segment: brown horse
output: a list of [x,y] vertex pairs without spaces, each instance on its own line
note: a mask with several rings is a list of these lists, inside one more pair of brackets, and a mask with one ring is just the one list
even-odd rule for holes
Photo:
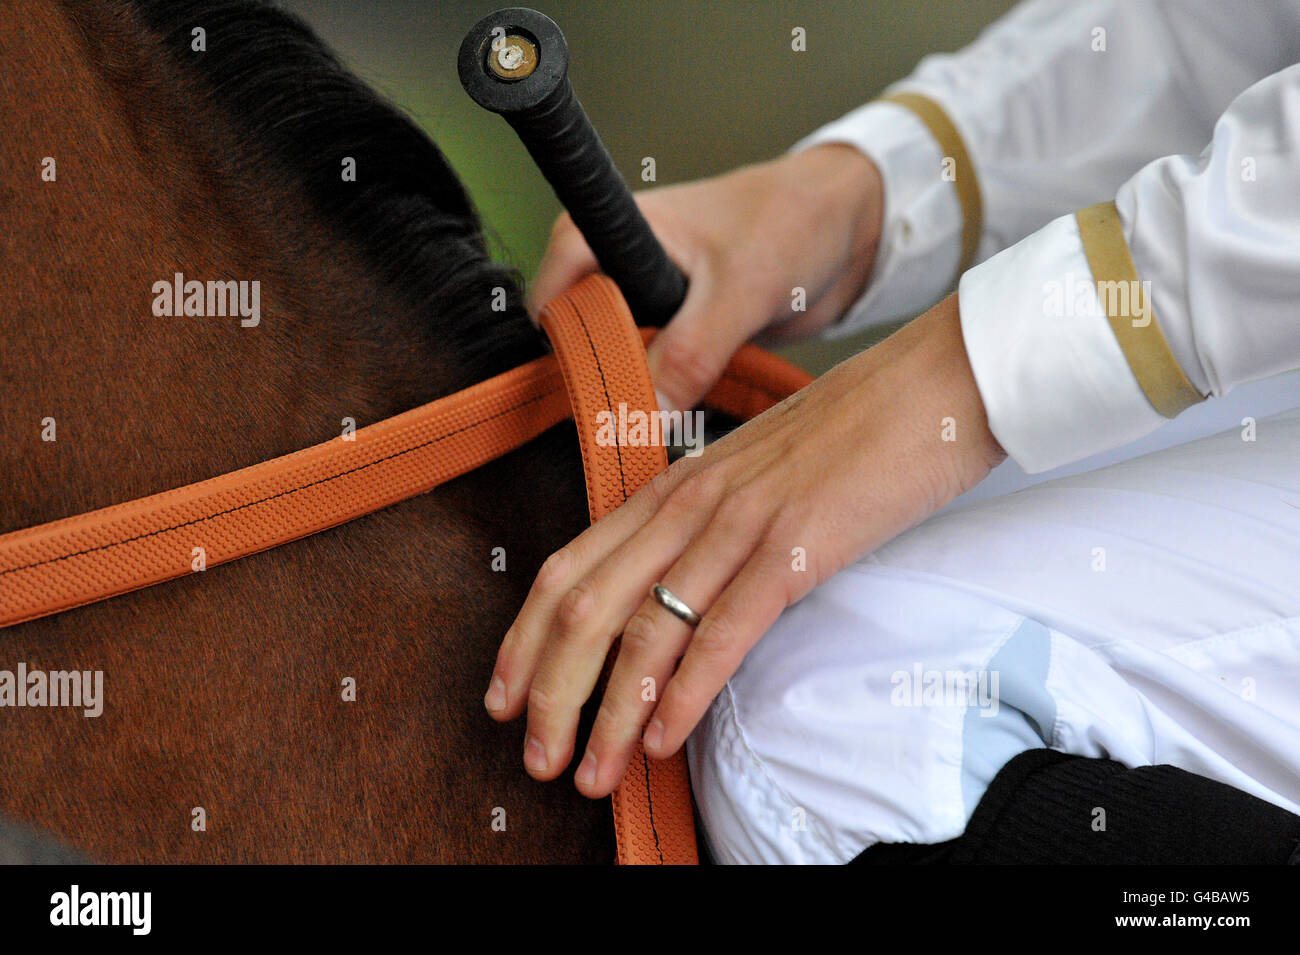
[[[259,4],[221,0],[11,0],[0,9],[0,292],[0,533],[193,482],[289,452],[442,396],[542,353],[512,275],[489,260],[474,211],[441,154],[418,130],[343,70],[299,22]],[[586,524],[578,449],[570,423],[497,462],[426,495],[283,548],[0,633],[0,670],[103,671],[103,715],[66,708],[0,708],[0,815],[37,828],[92,859],[109,862],[608,861],[613,853],[608,803],[585,801],[569,784],[538,785],[522,771],[519,730],[488,720],[480,703],[497,645],[543,558]],[[260,322],[229,315],[164,314],[154,286],[179,274],[197,281],[259,282]]]

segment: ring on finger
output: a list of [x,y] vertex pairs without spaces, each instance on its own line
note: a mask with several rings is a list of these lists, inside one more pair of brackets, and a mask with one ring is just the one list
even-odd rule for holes
[[697,626],[701,620],[701,616],[693,610],[683,601],[660,583],[654,583],[650,593],[654,600],[674,615],[692,627]]

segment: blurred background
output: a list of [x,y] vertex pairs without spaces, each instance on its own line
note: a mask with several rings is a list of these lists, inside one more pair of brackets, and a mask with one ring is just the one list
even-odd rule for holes
[[[1010,0],[536,0],[532,4],[557,22],[566,35],[571,55],[570,77],[578,95],[621,172],[634,189],[645,187],[640,178],[642,157],[654,157],[659,185],[701,178],[778,154],[816,127],[871,99],[892,81],[906,75],[926,52],[956,50],[1014,4]],[[405,110],[436,140],[466,183],[494,238],[494,254],[532,278],[560,205],[505,121],[477,107],[462,90],[456,75],[456,54],[464,34],[481,16],[512,2],[505,0],[282,0],[280,5],[306,19],[355,72]],[[817,373],[882,336],[880,330],[833,344],[803,343],[784,350],[787,356]],[[799,26],[806,32],[806,52],[792,51],[792,31]]]

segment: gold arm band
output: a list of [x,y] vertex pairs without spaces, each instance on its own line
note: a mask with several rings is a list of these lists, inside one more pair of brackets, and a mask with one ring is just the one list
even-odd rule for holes
[[1123,353],[1148,400],[1163,417],[1172,418],[1188,407],[1206,399],[1189,382],[1174,356],[1153,314],[1149,297],[1138,277],[1122,229],[1115,203],[1111,201],[1077,210],[1076,215],[1084,250],[1102,305]]
[[880,100],[894,103],[912,111],[928,129],[938,144],[945,158],[952,160],[955,166],[954,181],[963,216],[962,245],[960,262],[957,274],[958,279],[973,264],[982,234],[982,203],[977,175],[975,169],[959,133],[939,104],[925,95],[909,92],[895,92],[883,96]]

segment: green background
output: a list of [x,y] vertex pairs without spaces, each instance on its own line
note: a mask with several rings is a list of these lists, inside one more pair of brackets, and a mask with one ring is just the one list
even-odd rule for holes
[[[550,0],[536,5],[565,32],[571,55],[570,80],[625,179],[639,187],[642,156],[655,157],[659,185],[695,179],[779,154],[804,134],[874,97],[888,83],[907,74],[927,52],[957,49],[1013,4],[1009,0],[620,0]],[[305,18],[350,68],[408,112],[436,140],[465,181],[494,238],[494,253],[532,277],[559,205],[506,122],[478,108],[460,88],[455,60],[461,39],[478,18],[507,3],[464,0],[283,0],[281,6]],[[786,354],[817,372],[878,337],[879,332],[832,344],[810,343],[793,346]],[[791,51],[793,28],[806,30],[807,52]]]

